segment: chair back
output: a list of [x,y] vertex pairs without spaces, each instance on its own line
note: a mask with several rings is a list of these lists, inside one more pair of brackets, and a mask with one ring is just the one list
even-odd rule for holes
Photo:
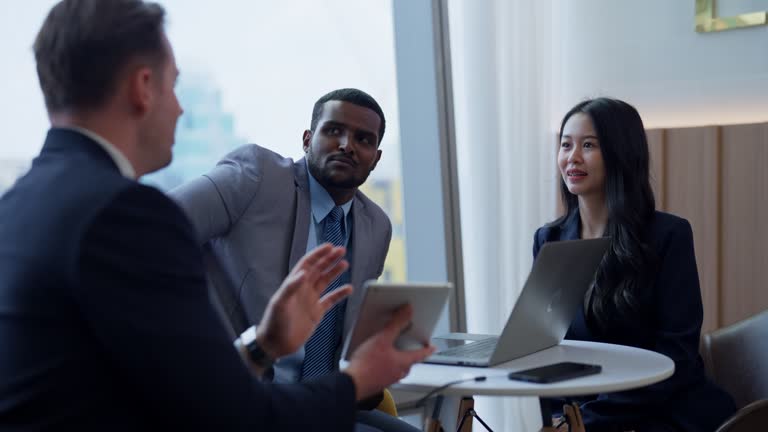
[[702,356],[708,376],[733,397],[738,408],[742,408],[754,401],[762,399],[768,399],[768,310],[740,322],[704,335],[702,342]]
[[722,425],[718,428],[716,432],[753,432],[766,430],[768,423],[768,400],[760,400],[750,404],[745,407],[741,408],[738,412]]

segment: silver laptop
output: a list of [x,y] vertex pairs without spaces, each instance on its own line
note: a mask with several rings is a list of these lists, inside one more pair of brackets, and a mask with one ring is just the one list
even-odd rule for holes
[[562,241],[545,243],[539,252],[521,293],[508,319],[501,336],[475,335],[463,333],[455,333],[431,339],[433,343],[439,351],[429,357],[425,362],[432,363],[486,367],[512,360],[560,344],[579,308],[583,306],[583,299],[594,278],[597,269],[610,243],[610,238]]

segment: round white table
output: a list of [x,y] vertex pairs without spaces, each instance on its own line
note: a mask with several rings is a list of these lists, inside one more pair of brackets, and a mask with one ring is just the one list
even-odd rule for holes
[[[584,341],[564,340],[561,344],[493,367],[485,368],[420,363],[413,366],[408,376],[391,388],[411,392],[428,393],[450,382],[465,379],[470,381],[458,383],[441,390],[439,394],[451,396],[474,396],[479,395],[512,396],[566,397],[619,391],[642,387],[662,381],[674,373],[674,363],[670,358],[652,351],[626,346]],[[539,367],[560,362],[576,362],[602,365],[602,371],[597,374],[546,384],[540,384],[511,380],[507,376],[510,372]],[[443,409],[440,418],[447,430],[454,430],[456,413],[450,414]],[[549,405],[542,399],[542,420],[545,426],[551,424]],[[485,381],[473,381],[478,376],[486,377]],[[452,404],[458,408],[458,398],[451,398],[456,400]]]
[[[531,396],[556,397],[584,395],[619,391],[646,386],[664,380],[674,373],[674,363],[670,358],[652,351],[626,346],[592,342],[564,340],[561,344],[518,359],[488,368],[443,365],[423,363],[414,365],[408,376],[392,387],[407,391],[428,392],[449,382],[461,379],[471,379],[478,376],[486,376],[487,380],[480,382],[470,381],[454,385],[440,392],[444,394],[466,395]],[[602,371],[598,374],[547,384],[540,384],[511,380],[507,378],[509,372],[532,368],[565,361],[597,364],[602,366]]]

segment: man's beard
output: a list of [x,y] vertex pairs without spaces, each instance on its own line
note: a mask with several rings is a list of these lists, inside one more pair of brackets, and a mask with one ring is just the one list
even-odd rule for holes
[[307,159],[308,166],[310,173],[319,183],[325,187],[339,189],[356,189],[366,181],[369,173],[367,174],[361,179],[353,175],[341,180],[335,180],[329,172],[329,168],[319,168],[313,158],[309,157]]

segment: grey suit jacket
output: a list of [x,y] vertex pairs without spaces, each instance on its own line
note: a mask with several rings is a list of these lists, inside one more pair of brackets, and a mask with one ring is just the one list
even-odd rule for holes
[[[306,163],[303,158],[297,162],[257,145],[252,144],[238,148],[221,160],[211,172],[174,190],[170,194],[186,212],[196,229],[206,254],[206,264],[211,282],[218,294],[237,334],[249,325],[260,322],[268,302],[290,270],[305,253],[308,239],[311,208]],[[347,301],[344,323],[344,336],[348,333],[357,315],[363,295],[363,282],[381,276],[391,237],[391,223],[382,209],[359,191],[355,195],[351,214],[353,219],[349,248],[350,278],[355,290]],[[293,373],[304,359],[304,349],[278,362],[275,377],[282,381],[296,379]],[[337,358],[341,350],[337,346]]]

